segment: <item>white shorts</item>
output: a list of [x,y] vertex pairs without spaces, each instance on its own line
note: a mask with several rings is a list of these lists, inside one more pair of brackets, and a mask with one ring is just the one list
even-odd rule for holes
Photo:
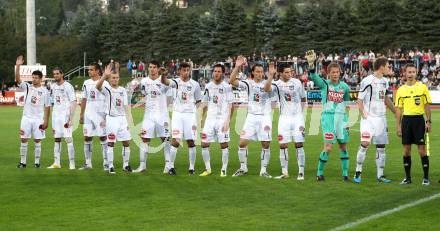
[[169,137],[169,119],[168,114],[158,115],[160,114],[149,114],[145,113],[144,116],[142,124],[141,137],[144,138],[166,137]]
[[285,116],[283,115],[279,117],[278,126],[278,140],[280,144],[282,144],[289,143],[293,141],[298,142],[304,142],[305,140],[305,124],[304,119],[302,114],[297,114],[299,115],[289,116]]
[[85,114],[84,119],[83,132],[84,136],[89,137],[93,137],[95,136],[102,137],[107,135],[106,131],[105,122],[105,114],[91,113],[89,114]]
[[224,132],[222,131],[225,123],[225,119],[212,119],[206,118],[206,119],[203,130],[201,136],[202,142],[206,143],[210,143],[218,141],[220,143],[226,143],[230,141],[230,133],[228,128],[228,130]]
[[68,128],[65,127],[65,126],[68,121],[69,115],[62,113],[53,113],[52,120],[52,128],[54,136],[54,138],[63,138],[72,137],[72,126],[71,126]]
[[365,141],[370,142],[374,144],[387,144],[389,143],[388,136],[387,131],[388,133],[387,122],[386,117],[374,117],[370,116],[366,119],[361,119],[360,126],[360,128],[361,142]]
[[260,115],[248,114],[247,116],[242,130],[240,136],[241,139],[261,141],[271,141],[272,139],[272,120],[271,115]]
[[128,123],[125,116],[106,116],[106,120],[107,140],[108,142],[125,141],[131,140],[131,135],[129,129]]
[[187,113],[173,112],[172,117],[172,138],[183,140],[196,140],[197,138],[197,127],[196,114],[194,113]]
[[31,118],[23,116],[21,121],[20,130],[20,138],[27,139],[31,138],[33,136],[34,139],[44,139],[45,137],[45,130],[41,130],[40,127],[44,122],[44,120],[42,119]]

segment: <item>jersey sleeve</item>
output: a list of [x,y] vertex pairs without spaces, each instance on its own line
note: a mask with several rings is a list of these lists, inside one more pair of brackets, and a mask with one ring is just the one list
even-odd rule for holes
[[170,81],[169,87],[172,88],[176,88],[177,90],[178,86],[178,80],[174,79],[170,79],[169,81]]
[[202,98],[200,85],[197,83],[195,83],[194,97],[195,101],[200,101]]
[[201,102],[208,102],[209,100],[209,92],[208,87],[205,87],[205,90],[201,100],[203,101]]
[[123,104],[124,106],[128,106],[129,104],[128,95],[126,90],[124,88],[123,95]]
[[88,95],[87,90],[88,90],[86,85],[87,84],[83,83],[82,90],[82,99],[87,99],[88,97]]
[[21,89],[26,90],[30,87],[30,84],[24,81],[23,81],[17,86]]
[[50,107],[51,105],[51,101],[50,92],[47,90],[45,90],[44,99],[44,106],[46,107]]
[[313,81],[316,86],[321,89],[325,87],[326,86],[323,79],[322,80],[321,76],[315,73],[310,73],[309,75],[309,79]]
[[363,100],[364,100],[368,93],[366,92],[371,91],[371,88],[367,86],[371,86],[364,80],[362,80],[360,84],[360,90],[358,95],[358,99]]
[[72,85],[70,85],[67,90],[67,94],[69,102],[76,102],[76,98],[74,89]]
[[399,88],[397,91],[394,104],[396,106],[394,107],[403,108],[404,102],[403,104],[403,99],[401,94],[402,88]]
[[344,84],[344,100],[345,102],[349,102],[350,100],[350,90],[347,84]]
[[306,93],[305,89],[303,85],[300,81],[298,81],[299,87],[300,85],[299,90],[299,94],[300,98],[306,98]]
[[249,91],[249,81],[245,80],[239,80],[239,84],[238,86],[239,90],[245,90]]

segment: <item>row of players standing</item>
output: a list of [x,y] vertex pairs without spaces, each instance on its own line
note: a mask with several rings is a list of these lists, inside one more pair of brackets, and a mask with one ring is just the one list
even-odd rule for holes
[[[141,89],[145,97],[145,112],[142,125],[140,155],[140,167],[133,172],[145,172],[150,140],[159,136],[163,142],[165,161],[164,173],[176,174],[174,163],[178,148],[183,140],[187,142],[189,150],[189,174],[195,174],[196,151],[194,142],[197,136],[196,108],[202,100],[207,104],[207,118],[203,120],[202,145],[202,155],[206,169],[199,175],[206,176],[211,174],[209,146],[213,142],[219,142],[222,152],[222,163],[221,176],[226,176],[229,153],[229,126],[232,113],[232,104],[233,98],[231,85],[247,92],[249,97],[248,114],[241,133],[238,153],[240,167],[232,176],[240,176],[247,173],[247,147],[250,140],[260,141],[262,146],[260,176],[271,178],[267,171],[270,155],[269,145],[272,138],[272,111],[271,100],[275,95],[280,103],[280,114],[278,132],[278,139],[280,143],[280,160],[283,174],[275,178],[288,178],[288,144],[294,141],[298,160],[298,180],[304,179],[304,171],[305,155],[303,146],[304,138],[304,127],[303,109],[305,98],[304,89],[299,80],[292,78],[289,66],[279,66],[280,81],[271,82],[276,71],[273,63],[269,68],[269,77],[265,81],[263,67],[257,64],[252,67],[252,80],[237,80],[240,67],[247,62],[243,57],[239,57],[231,75],[230,84],[223,81],[224,66],[214,65],[213,81],[207,85],[203,97],[198,83],[190,79],[190,65],[182,64],[179,68],[179,79],[168,79],[164,69],[159,70],[159,63],[154,61],[149,63],[149,77],[142,80]],[[126,90],[119,86],[119,66],[107,66],[103,74],[98,65],[91,65],[89,72],[91,79],[84,82],[80,122],[84,124],[84,141],[85,164],[81,169],[92,169],[92,138],[96,136],[100,137],[102,148],[104,170],[115,173],[113,162],[113,148],[116,141],[122,141],[123,171],[131,171],[129,163],[130,153],[129,142],[131,138],[127,121],[129,110]],[[329,66],[329,80],[324,80],[313,72],[313,65],[316,60],[316,54],[307,53],[312,79],[322,89],[324,106],[321,123],[323,131],[324,148],[320,155],[317,176],[317,180],[324,180],[323,170],[333,143],[339,142],[343,180],[348,180],[348,153],[345,148],[348,138],[347,116],[346,112],[349,89],[347,85],[339,81],[340,71],[338,66]],[[382,182],[390,182],[382,175],[385,162],[385,146],[388,142],[386,131],[385,104],[393,111],[392,103],[386,95],[386,81],[382,78],[387,68],[385,63],[375,67],[376,73],[366,79],[359,100],[368,104],[368,111],[361,107],[363,117],[361,124],[362,143],[358,152],[355,182],[359,182],[366,151],[372,138],[377,148],[377,179]],[[64,90],[51,90],[53,102],[54,112],[53,119],[53,127],[55,136],[54,163],[48,168],[60,168],[61,137],[67,142],[71,170],[75,168],[71,126],[74,108],[70,92],[74,90],[69,83],[56,79],[59,88],[64,86]],[[28,108],[46,108],[45,113],[38,113],[39,120],[27,129],[22,120],[21,132],[22,142],[20,150],[21,156],[19,167],[26,167],[27,140],[32,133],[37,144],[44,136],[44,130],[47,126],[48,112],[44,93],[33,80],[33,85],[20,84],[30,95],[26,94],[24,118],[30,115]],[[175,88],[171,129],[171,135],[165,94],[169,88]],[[40,146],[39,154],[35,148],[36,157],[35,166],[39,165]],[[34,95],[42,96],[38,103],[33,101]],[[63,110],[56,110],[57,103],[64,105]],[[60,69],[54,69],[54,75],[63,73]],[[17,58],[17,67],[24,62]],[[18,75],[17,82],[21,83]],[[169,143],[170,134],[172,138]]]

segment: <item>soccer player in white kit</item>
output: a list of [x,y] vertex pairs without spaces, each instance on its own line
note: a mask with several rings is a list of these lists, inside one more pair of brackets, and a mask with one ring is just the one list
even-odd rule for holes
[[92,169],[93,138],[93,137],[98,136],[100,140],[102,151],[104,171],[108,171],[108,165],[106,153],[107,153],[107,143],[105,127],[105,120],[104,103],[105,95],[96,89],[96,85],[102,74],[101,68],[98,63],[93,63],[89,66],[88,73],[90,78],[83,83],[82,91],[83,91],[82,95],[80,119],[80,124],[83,124],[84,144],[84,148],[85,162],[84,166],[79,169],[82,170]]
[[202,176],[207,176],[211,174],[210,154],[209,149],[210,143],[217,141],[219,142],[222,154],[222,166],[220,174],[221,177],[227,177],[227,168],[229,156],[230,126],[230,121],[232,113],[233,94],[231,85],[223,81],[223,75],[225,71],[225,67],[221,64],[214,64],[212,75],[213,73],[212,81],[206,85],[202,101],[205,104],[203,108],[203,118],[206,113],[207,115],[206,119],[202,120],[202,126],[203,128],[201,136],[202,140],[202,155],[205,165],[205,171],[199,175]]
[[[235,177],[244,175],[248,172],[247,163],[247,158],[248,154],[247,147],[250,140],[260,141],[262,146],[261,155],[261,162],[260,177],[271,178],[273,177],[267,173],[267,168],[270,158],[270,142],[272,138],[272,102],[273,92],[271,86],[271,82],[263,79],[264,75],[264,70],[262,64],[254,64],[251,70],[252,79],[246,80],[238,80],[237,78],[240,67],[244,65],[246,61],[244,57],[240,56],[237,59],[235,66],[231,74],[230,82],[232,86],[240,88],[248,93],[248,113],[242,130],[240,136],[240,140],[238,153],[240,164],[240,168],[232,175]],[[269,71],[269,75],[276,74],[272,63]]]
[[[111,65],[106,66],[104,74],[96,84],[96,89],[102,92],[105,96],[104,106],[105,110],[104,111],[106,116],[104,121],[106,128],[106,133],[108,142],[107,155],[110,174],[115,174],[114,161],[114,145],[116,141],[121,141],[123,145],[122,149],[123,165],[123,171],[128,172],[132,171],[129,164],[130,154],[130,144],[131,136],[128,123],[127,118],[132,118],[130,113],[127,92],[125,88],[119,86],[119,63],[115,63],[114,67]],[[109,78],[109,82],[105,81]]]
[[[281,64],[278,69],[280,77],[279,80],[275,81],[272,85],[275,89],[275,94],[280,106],[280,110],[278,124],[278,140],[280,144],[280,151],[279,156],[282,169],[282,174],[274,178],[279,179],[289,178],[288,169],[288,161],[289,157],[288,150],[288,144],[293,141],[295,142],[296,153],[297,155],[298,173],[297,180],[304,180],[304,176],[305,154],[303,146],[303,142],[305,141],[305,123],[303,113],[303,107],[304,109],[306,99],[305,90],[300,80],[293,78],[291,68],[286,64]],[[267,80],[270,81],[271,77]]]
[[25,93],[23,114],[20,127],[20,136],[21,140],[20,151],[20,162],[17,167],[20,168],[26,168],[26,164],[28,145],[28,140],[32,137],[34,138],[35,150],[34,149],[35,159],[34,166],[38,168],[40,167],[41,145],[41,140],[45,138],[45,130],[48,125],[50,110],[49,93],[46,88],[41,85],[43,75],[41,71],[32,71],[32,84],[22,81],[20,75],[20,67],[24,62],[23,56],[19,56],[16,61],[15,78],[19,88],[24,90]]
[[146,166],[149,144],[152,138],[159,137],[163,143],[165,162],[164,173],[168,173],[170,168],[169,163],[169,157],[170,147],[169,136],[170,125],[169,116],[167,108],[167,92],[170,88],[161,82],[160,74],[165,74],[159,72],[160,65],[158,61],[151,60],[148,67],[149,76],[141,80],[140,86],[141,92],[145,98],[145,111],[142,126],[141,135],[142,141],[140,149],[140,164],[139,168],[133,171],[137,173],[146,171]]
[[377,178],[379,182],[387,183],[392,182],[384,176],[384,170],[386,157],[385,146],[389,142],[387,132],[388,132],[386,116],[386,106],[395,114],[395,110],[393,104],[389,96],[389,92],[388,90],[389,84],[384,76],[391,74],[391,67],[386,58],[382,57],[375,60],[373,67],[374,67],[374,73],[368,76],[361,81],[357,104],[359,108],[361,116],[360,128],[361,142],[357,155],[357,161],[356,172],[354,178],[354,183],[361,183],[361,176],[363,163],[370,143],[376,144],[376,156]]
[[52,169],[61,169],[60,158],[62,148],[61,139],[64,138],[67,144],[69,163],[69,169],[75,169],[74,152],[74,146],[72,136],[72,126],[73,118],[77,102],[74,89],[72,85],[64,80],[64,74],[61,68],[54,68],[52,72],[54,77],[55,83],[52,84],[50,90],[50,95],[52,107],[52,127],[55,141],[54,148],[54,163],[47,168]]
[[165,74],[161,76],[162,83],[175,89],[173,100],[173,109],[171,125],[172,127],[172,139],[170,151],[169,174],[172,175],[176,175],[174,163],[178,149],[182,140],[186,140],[189,150],[189,174],[193,176],[195,172],[196,150],[194,141],[197,139],[197,126],[196,109],[201,100],[201,90],[198,83],[190,78],[191,68],[188,63],[181,63],[178,68],[179,78],[175,79],[168,79]]

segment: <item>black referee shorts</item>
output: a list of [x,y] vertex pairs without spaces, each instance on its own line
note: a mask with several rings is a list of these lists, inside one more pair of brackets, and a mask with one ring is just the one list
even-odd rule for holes
[[408,144],[425,145],[425,121],[423,115],[416,115],[412,116],[404,115],[402,119],[401,127],[402,131],[402,144]]

